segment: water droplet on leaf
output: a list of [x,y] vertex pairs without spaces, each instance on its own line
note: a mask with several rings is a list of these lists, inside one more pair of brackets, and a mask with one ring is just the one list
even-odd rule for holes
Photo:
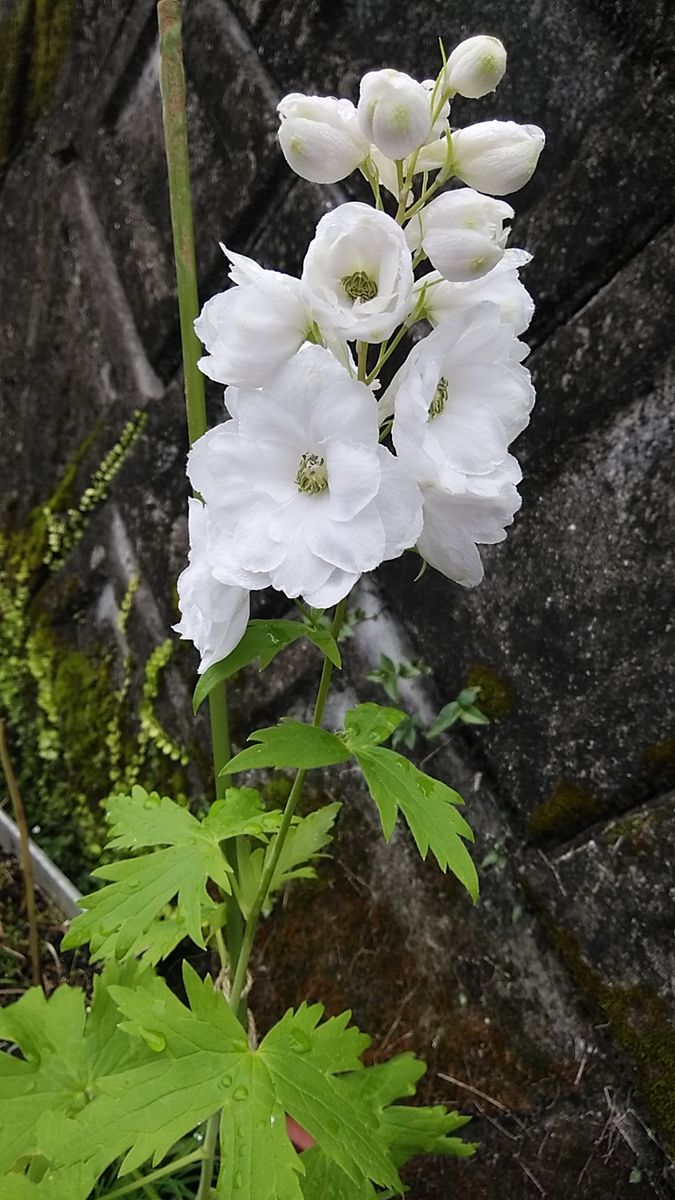
[[166,1040],[163,1034],[154,1031],[142,1030],[142,1037],[149,1049],[155,1052],[160,1052],[164,1050],[166,1046]]
[[233,1093],[233,1098],[238,1101],[242,1101],[247,1099],[249,1095],[248,1089],[244,1086],[238,1086]]
[[233,1186],[235,1189],[239,1189],[242,1187],[243,1179],[241,1172],[237,1171],[234,1176],[233,1181]]
[[232,1077],[226,1073],[221,1079],[222,1086],[228,1089],[232,1086]]
[[311,1039],[303,1029],[299,1026],[292,1026],[290,1030],[291,1044],[291,1049],[297,1053],[305,1053],[311,1050]]

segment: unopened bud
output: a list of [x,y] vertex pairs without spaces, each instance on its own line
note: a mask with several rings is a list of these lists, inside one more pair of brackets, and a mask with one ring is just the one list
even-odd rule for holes
[[388,157],[392,159],[403,159],[423,145],[430,133],[431,119],[430,94],[424,86],[404,73],[391,69],[368,72],[361,80],[358,113],[359,122],[363,135]]
[[369,144],[361,133],[355,107],[349,100],[294,94],[286,95],[277,108],[281,121],[278,137],[286,161],[299,176],[314,183],[334,183],[346,178],[368,156]]
[[499,196],[517,191],[527,183],[533,174],[545,142],[545,135],[539,127],[532,125],[521,125],[515,122],[494,120],[476,124],[452,133],[452,168],[455,175],[468,185],[482,192]]
[[448,59],[443,73],[445,89],[467,98],[478,99],[494,91],[503,77],[506,67],[506,51],[501,41],[497,38],[485,35],[480,35],[469,38],[462,42],[453,50]]

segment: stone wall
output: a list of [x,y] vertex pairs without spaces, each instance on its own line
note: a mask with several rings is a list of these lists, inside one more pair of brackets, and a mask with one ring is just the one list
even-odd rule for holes
[[[407,561],[389,565],[356,601],[370,615],[347,645],[347,667],[334,712],[356,695],[383,698],[364,678],[382,653],[427,659],[433,675],[403,690],[407,706],[425,720],[471,680],[495,723],[430,745],[434,771],[464,793],[484,871],[478,908],[416,855],[402,832],[385,848],[356,778],[347,770],[319,785],[343,801],[335,859],[312,890],[296,890],[271,919],[259,955],[254,1001],[262,1022],[302,997],[353,1008],[380,1053],[416,1048],[431,1064],[423,1094],[474,1112],[479,1153],[470,1163],[427,1161],[409,1176],[415,1200],[509,1196],[667,1197],[674,1188],[668,1154],[675,1146],[675,1020],[673,994],[675,724],[673,710],[673,285],[675,262],[675,41],[670,0],[537,0],[386,3],[379,0],[186,0],[185,33],[198,259],[204,297],[225,283],[220,239],[274,267],[297,272],[313,223],[339,196],[293,179],[275,147],[275,103],[290,89],[354,96],[363,70],[390,64],[423,77],[435,71],[437,35],[449,45],[478,30],[498,34],[509,47],[509,72],[497,95],[459,112],[459,122],[496,115],[543,125],[549,140],[535,180],[517,196],[514,241],[535,252],[527,282],[538,301],[530,363],[540,395],[531,425],[517,446],[525,471],[522,512],[507,542],[486,554],[486,582],[467,593],[430,572],[415,585]],[[4,84],[0,121],[0,297],[3,653],[0,702],[9,712],[27,803],[49,846],[68,865],[93,862],[101,832],[96,802],[120,778],[137,777],[192,794],[207,787],[206,731],[188,715],[194,659],[188,648],[166,645],[185,548],[184,416],[158,92],[154,4],[147,0],[45,6],[2,3]],[[235,737],[291,706],[302,715],[318,664],[307,649],[288,652],[263,679],[247,675],[232,699]]]

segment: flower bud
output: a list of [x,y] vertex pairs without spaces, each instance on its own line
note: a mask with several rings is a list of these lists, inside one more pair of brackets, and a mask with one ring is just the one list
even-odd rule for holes
[[532,177],[545,142],[545,135],[539,127],[532,125],[521,125],[511,121],[491,120],[460,129],[452,133],[452,168],[455,175],[465,183],[481,192],[499,196],[509,194],[522,188]]
[[286,96],[277,107],[281,122],[278,136],[282,151],[290,167],[302,178],[315,183],[332,183],[342,180],[354,171],[369,153],[369,142],[361,133],[355,107],[349,100],[330,97],[315,97],[294,93]]
[[419,215],[412,219],[406,229],[406,237],[412,250],[421,246],[435,268],[445,279],[455,282],[466,282],[477,279],[491,271],[502,258],[508,234],[503,222],[513,217],[514,211],[507,203],[480,194],[472,189],[466,188],[444,193],[430,202]]
[[403,159],[424,144],[430,132],[431,121],[430,94],[424,86],[404,73],[391,69],[384,69],[368,73],[361,79],[358,118],[361,130],[365,137],[387,156],[392,159]]
[[465,40],[454,49],[448,59],[443,73],[445,89],[467,98],[478,99],[495,90],[502,78],[506,68],[506,51],[501,41],[497,38],[480,34]]

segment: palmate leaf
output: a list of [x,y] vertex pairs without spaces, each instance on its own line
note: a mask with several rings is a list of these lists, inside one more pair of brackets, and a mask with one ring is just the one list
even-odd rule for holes
[[476,901],[479,888],[476,870],[462,838],[473,842],[473,832],[455,806],[463,802],[456,792],[440,781],[427,776],[402,755],[382,747],[374,747],[355,754],[371,795],[378,808],[385,839],[390,840],[396,820],[397,812],[401,810],[423,859],[430,849],[442,870],[450,869]]
[[[331,840],[331,830],[340,807],[340,803],[333,803],[300,818],[295,818],[282,849],[269,889],[266,910],[271,907],[270,898],[288,882],[298,878],[314,879],[317,875],[311,861],[318,857],[321,851]],[[237,844],[237,876],[233,881],[234,892],[246,918],[249,914],[260,886],[265,868],[273,847],[251,849],[249,841],[243,837]]]
[[[446,1110],[443,1106],[423,1107],[395,1104],[394,1100],[414,1094],[417,1082],[426,1069],[425,1064],[408,1052],[383,1064],[346,1075],[342,1078],[346,1087],[359,1102],[369,1105],[379,1118],[381,1135],[387,1143],[394,1161],[399,1168],[418,1153],[429,1153],[468,1156],[474,1152],[476,1146],[450,1135],[468,1122],[471,1118]],[[303,1200],[384,1200],[383,1193],[375,1190],[368,1179],[356,1185],[336,1163],[328,1158],[320,1146],[316,1146],[302,1154],[305,1176],[302,1182]]]
[[[150,975],[145,988],[113,986],[110,993],[125,1018],[118,1035],[137,1034],[144,1060],[98,1080],[96,1097],[71,1119],[58,1118],[40,1148],[49,1157],[49,1170],[36,1189],[36,1200],[53,1195],[66,1177],[75,1179],[86,1168],[90,1178],[97,1179],[111,1162],[125,1154],[122,1174],[137,1168],[151,1156],[156,1164],[175,1142],[217,1110],[222,1109],[223,1164],[217,1194],[237,1200],[237,1195],[277,1200],[300,1200],[296,1176],[303,1166],[286,1136],[283,1118],[286,1112],[306,1126],[327,1154],[357,1184],[367,1177],[384,1186],[399,1187],[398,1175],[380,1133],[377,1114],[342,1082],[345,1070],[349,1077],[360,1073],[358,1056],[369,1040],[348,1025],[348,1013],[321,1024],[322,1006],[302,1006],[297,1012],[289,1011],[255,1051],[249,1048],[247,1037],[222,994],[184,965],[184,980],[190,1007],[185,1007],[159,978]],[[71,1200],[82,1200],[76,1190]]]
[[261,729],[251,734],[248,740],[259,744],[246,748],[232,759],[223,769],[222,774],[229,774],[253,768],[281,768],[290,767],[308,769],[336,764],[348,760],[351,753],[341,738],[325,730],[287,718],[280,725]]
[[220,1167],[216,1193],[220,1200],[248,1200],[258,1197],[273,1200],[303,1200],[298,1177],[304,1170],[301,1156],[297,1154],[286,1132],[285,1115],[276,1095],[271,1077],[266,1065],[260,1057],[250,1054],[242,1059],[233,1072],[230,1097],[223,1108],[220,1124]]
[[[145,1045],[116,1028],[120,1014],[109,993],[110,984],[135,985],[141,990],[147,977],[134,962],[120,966],[110,963],[94,982],[94,997],[88,1013],[82,989],[61,986],[47,1000],[41,989],[31,989],[12,1005],[0,1010],[0,1037],[17,1045],[23,1052],[23,1058],[5,1053],[0,1054],[0,1178],[11,1169],[17,1159],[38,1153],[37,1127],[41,1117],[55,1113],[73,1117],[85,1109],[99,1093],[100,1080],[112,1071],[145,1064],[152,1057]],[[0,1195],[5,1196],[4,1181],[0,1185]]]
[[475,867],[463,841],[473,841],[472,830],[456,808],[464,802],[459,794],[442,782],[427,775],[403,756],[378,744],[385,740],[405,716],[400,711],[369,704],[358,706],[345,716],[345,741],[357,760],[372,797],[378,807],[385,839],[391,838],[399,810],[403,814],[423,859],[431,851],[443,871],[451,870],[475,900],[478,894],[478,880]]
[[296,1013],[290,1011],[265,1037],[258,1052],[264,1059],[273,1081],[275,1091],[285,1111],[315,1138],[322,1150],[353,1182],[360,1184],[365,1177],[384,1187],[400,1187],[400,1182],[390,1156],[383,1142],[377,1115],[353,1094],[340,1076],[334,1074],[336,1057],[341,1071],[349,1063],[354,1064],[358,1042],[353,1031],[340,1027],[339,1022],[328,1023],[330,1027],[326,1034],[315,1027],[323,1006],[304,1007]]
[[210,667],[200,678],[194,692],[193,705],[195,713],[216,685],[225,681],[245,666],[257,660],[261,671],[284,649],[302,637],[308,637],[337,668],[341,666],[340,652],[334,639],[328,630],[299,621],[285,620],[251,620],[240,643],[226,658]]
[[[181,936],[187,936],[203,948],[202,923],[203,910],[215,907],[205,887],[211,879],[224,891],[230,893],[232,869],[220,848],[223,840],[244,834],[262,837],[278,828],[279,814],[265,812],[261,798],[254,789],[228,789],[225,798],[215,803],[202,822],[170,799],[135,786],[131,795],[112,797],[107,808],[112,827],[112,846],[118,848],[151,847],[153,852],[102,866],[93,875],[111,882],[80,902],[85,911],[74,920],[63,942],[65,949],[90,942],[92,957],[128,957],[145,944],[163,909],[177,895],[180,918],[184,926]],[[171,948],[171,937],[165,943]]]

